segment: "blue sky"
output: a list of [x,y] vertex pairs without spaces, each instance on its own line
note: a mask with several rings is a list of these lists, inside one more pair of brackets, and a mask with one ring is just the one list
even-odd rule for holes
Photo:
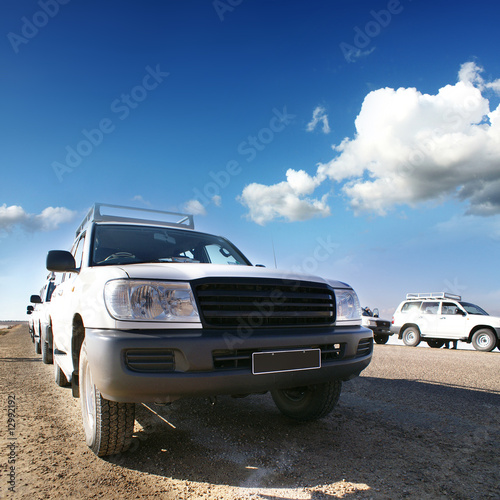
[[2,180],[0,187],[0,319],[24,319],[29,296],[39,290],[46,274],[44,266],[47,250],[70,247],[76,226],[94,201],[194,213],[197,229],[224,235],[242,249],[252,262],[274,267],[273,246],[279,268],[298,269],[351,283],[364,306],[378,307],[388,318],[407,292],[451,291],[500,316],[500,288],[498,266],[500,229],[500,73],[498,21],[500,8],[495,1],[437,3],[423,0],[343,1],[244,0],[184,1],[5,0],[1,6],[0,157]]

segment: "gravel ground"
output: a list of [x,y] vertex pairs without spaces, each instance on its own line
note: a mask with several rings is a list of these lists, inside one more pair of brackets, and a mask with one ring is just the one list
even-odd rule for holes
[[81,425],[79,401],[72,398],[70,390],[57,387],[53,381],[53,367],[43,364],[35,352],[25,325],[0,332],[0,498],[58,498],[267,499],[384,499],[407,498],[499,499],[500,353],[480,353],[475,351],[413,348],[391,345],[376,345],[372,363],[359,378],[346,383],[338,405],[329,417],[315,423],[297,424],[288,420],[279,413],[268,395],[236,399],[221,396],[215,403],[202,399],[179,401],[170,406],[138,405],[133,446],[127,453],[103,459],[97,458],[85,445]]

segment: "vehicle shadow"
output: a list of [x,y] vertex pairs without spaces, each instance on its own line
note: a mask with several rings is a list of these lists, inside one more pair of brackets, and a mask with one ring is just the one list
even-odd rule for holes
[[8,357],[6,358],[0,358],[0,362],[42,362],[41,358],[35,358],[17,357],[19,358],[12,357]]
[[[399,467],[404,468],[406,481],[421,481],[422,461],[436,488],[448,479],[441,473],[457,463],[466,463],[472,475],[475,468],[480,469],[478,457],[487,443],[497,443],[500,426],[500,394],[432,384],[427,382],[360,377],[345,384],[339,404],[326,419],[309,423],[296,423],[281,415],[269,395],[242,398],[220,397],[215,405],[204,399],[178,401],[169,406],[137,405],[136,430],[130,450],[125,453],[106,458],[109,462],[126,468],[179,480],[248,488],[320,488],[312,498],[333,498],[338,492],[330,494],[319,486],[342,482],[354,483],[376,491],[384,488],[384,471],[392,470],[399,475]],[[435,444],[438,435],[441,445]]]

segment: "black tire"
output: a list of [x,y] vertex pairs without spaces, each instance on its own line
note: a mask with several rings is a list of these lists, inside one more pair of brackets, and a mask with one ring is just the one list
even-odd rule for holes
[[41,346],[42,362],[45,364],[52,364],[53,362],[53,355],[52,350],[49,346],[49,345],[46,332],[43,336],[41,332],[41,340],[40,342]]
[[480,329],[473,334],[472,340],[472,344],[475,349],[479,351],[488,352],[492,351],[496,347],[497,343],[497,339],[495,335],[491,330],[487,329]]
[[387,335],[374,335],[374,339],[377,344],[385,344],[388,342],[389,338],[389,336]]
[[295,420],[302,421],[310,421],[322,418],[329,414],[335,406],[339,398],[341,392],[342,384],[341,380],[334,380],[326,383],[295,388],[271,391],[272,397],[277,407],[284,415]]
[[418,327],[412,326],[405,329],[402,335],[402,339],[405,345],[413,347],[418,345],[421,341],[420,334]]
[[426,341],[430,348],[441,348],[444,344],[445,342],[442,340],[428,340]]
[[88,361],[85,341],[83,342],[80,355],[79,372],[80,396],[83,424],[87,446],[99,457],[125,452],[130,446],[134,427],[135,415],[135,405],[131,403],[119,403],[103,398],[93,381]]

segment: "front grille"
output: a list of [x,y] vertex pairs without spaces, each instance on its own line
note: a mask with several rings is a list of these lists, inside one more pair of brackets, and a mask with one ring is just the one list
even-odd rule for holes
[[149,372],[153,373],[170,372],[175,371],[175,358],[173,350],[157,349],[138,349],[136,350],[127,350],[125,353],[125,365],[131,370],[138,372]]
[[[214,369],[219,370],[224,370],[245,369],[250,370],[252,366],[252,354],[255,352],[264,352],[261,350],[254,350],[248,349],[246,350],[222,350],[212,352],[213,358]],[[328,345],[312,346],[303,347],[305,346],[287,348],[287,350],[294,349],[303,349],[320,348],[321,352],[321,364],[333,361],[343,359],[345,350],[345,343]],[[281,349],[274,349],[270,348],[265,351],[278,351]]]
[[368,355],[372,353],[373,347],[373,339],[371,338],[367,338],[365,339],[361,339],[358,344],[357,352],[356,353],[356,357],[363,357]]
[[285,280],[240,280],[236,283],[233,279],[225,281],[201,281],[194,284],[194,288],[205,325],[209,327],[226,327],[233,328],[240,327],[256,329],[270,327],[305,326],[321,326],[333,324],[335,320],[335,297],[332,289],[325,285],[306,282],[297,282]]

